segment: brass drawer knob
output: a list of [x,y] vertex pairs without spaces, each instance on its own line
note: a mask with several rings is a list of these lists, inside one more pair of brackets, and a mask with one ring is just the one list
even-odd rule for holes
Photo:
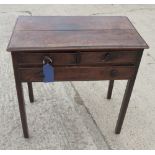
[[102,58],[103,63],[105,61],[107,61],[111,59],[111,54],[109,53],[108,53],[104,54],[104,56]]

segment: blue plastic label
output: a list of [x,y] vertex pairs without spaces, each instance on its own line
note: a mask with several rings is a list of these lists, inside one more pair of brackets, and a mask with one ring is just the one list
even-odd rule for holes
[[54,67],[48,63],[46,64],[44,64],[43,67],[43,73],[44,77],[43,82],[53,82],[54,80]]

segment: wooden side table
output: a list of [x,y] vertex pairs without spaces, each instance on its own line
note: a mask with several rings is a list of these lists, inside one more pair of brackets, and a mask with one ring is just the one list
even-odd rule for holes
[[115,16],[111,17],[105,16],[97,16],[93,17],[81,16],[54,16],[48,17],[44,16],[20,16],[17,20],[7,50],[11,51],[16,85],[17,95],[19,104],[19,108],[23,130],[25,139],[29,137],[23,93],[22,86],[22,82],[27,82],[28,86],[30,102],[34,101],[32,85],[32,82],[43,82],[43,61],[46,56],[52,59],[52,65],[54,68],[54,81],[74,81],[97,80],[110,80],[107,97],[109,99],[111,98],[114,80],[128,80],[128,81],[123,100],[118,119],[115,130],[116,135],[120,133],[131,95],[135,81],[141,59],[144,49],[149,47],[136,30],[127,17],[121,16]]

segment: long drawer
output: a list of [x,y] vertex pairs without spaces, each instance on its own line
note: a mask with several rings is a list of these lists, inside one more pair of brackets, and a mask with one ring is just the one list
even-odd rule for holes
[[[133,75],[135,71],[135,67],[133,66],[110,66],[106,67],[106,66],[104,67],[55,67],[54,70],[54,77],[55,81],[78,81],[97,80],[113,80],[130,79]],[[19,70],[19,74],[21,81],[25,82],[30,81],[35,82],[39,82],[43,81],[44,76],[43,78],[42,68],[20,68]]]

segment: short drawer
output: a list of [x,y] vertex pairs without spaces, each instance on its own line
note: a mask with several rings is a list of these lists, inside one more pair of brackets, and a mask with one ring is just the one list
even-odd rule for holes
[[[54,70],[55,77],[55,81],[81,81],[98,80],[112,80],[129,79],[133,76],[135,71],[135,67],[133,66],[110,66],[108,67],[55,67]],[[26,81],[39,82],[43,81],[43,79],[42,68],[20,68],[19,71],[19,73],[21,81],[26,82]]]
[[97,64],[95,65],[106,64],[134,64],[136,62],[137,58],[137,52],[126,51],[118,52],[120,51],[116,52],[118,51],[112,52],[108,52],[108,51],[106,52],[81,52],[80,55],[80,64],[83,65],[89,64],[93,65]]
[[72,52],[74,53],[45,53],[47,52],[39,53],[23,53],[25,52],[17,54],[17,61],[19,65],[31,65],[29,66],[38,65],[42,65],[43,63],[43,61],[45,57],[49,57],[52,61],[52,64],[56,66],[71,65],[75,65],[76,63],[76,53]]

